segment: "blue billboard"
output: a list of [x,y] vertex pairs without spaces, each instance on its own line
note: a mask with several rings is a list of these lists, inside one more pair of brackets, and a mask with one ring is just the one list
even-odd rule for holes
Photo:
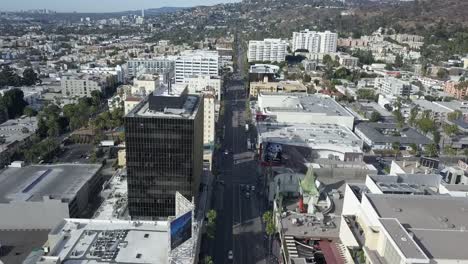
[[192,237],[192,211],[190,211],[186,213],[177,218],[170,223],[170,232],[171,236],[170,240],[171,246],[171,250],[173,250],[179,246]]

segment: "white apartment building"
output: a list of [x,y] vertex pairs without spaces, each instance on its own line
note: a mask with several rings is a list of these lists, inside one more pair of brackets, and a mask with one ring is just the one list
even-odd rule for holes
[[352,68],[357,67],[358,65],[359,59],[350,55],[346,54],[340,54],[339,57],[339,61],[340,65],[345,67]]
[[214,144],[215,138],[215,129],[216,107],[216,101],[217,101],[214,95],[209,93],[205,93],[203,99],[204,97],[204,145],[206,146],[210,146]]
[[124,114],[126,115],[138,105],[139,103],[143,101],[143,99],[142,97],[132,96],[127,96],[124,101]]
[[292,44],[293,45],[292,50],[295,51],[301,49],[307,50],[312,53],[327,53],[336,52],[337,48],[337,44],[338,34],[328,31],[322,32],[310,31],[307,29],[302,31],[293,33],[293,37]]
[[419,90],[417,86],[413,85],[407,81],[404,81],[394,77],[387,76],[380,78],[376,78],[375,81],[374,88],[378,90],[379,93],[384,95],[401,96],[408,96],[418,91]]
[[222,81],[220,77],[216,76],[192,76],[184,78],[184,82],[188,85],[188,89],[189,93],[199,93],[205,91],[214,91],[217,100],[221,100],[221,93]]
[[187,51],[183,52],[180,56],[176,58],[175,63],[175,83],[185,83],[184,79],[194,75],[201,76],[219,76],[219,56],[217,51],[203,51],[200,50],[196,51]]
[[262,41],[249,41],[248,56],[248,62],[258,61],[262,61],[279,62],[285,61],[285,56],[286,58],[287,52],[288,43],[286,40],[276,39],[265,39]]
[[89,67],[81,68],[80,71],[87,74],[91,74],[94,75],[99,74],[103,74],[114,75],[119,83],[123,83],[125,79],[125,75],[124,71],[120,65],[115,66],[117,67],[95,67],[93,68]]
[[94,91],[99,91],[103,92],[105,87],[107,86],[107,80],[96,76],[92,76],[83,74],[83,75],[70,76],[66,76],[62,77],[61,82],[62,95],[65,97],[90,97],[93,90]]
[[141,96],[146,96],[153,92],[158,88],[160,84],[158,75],[148,74],[143,74],[134,79],[134,82],[132,87],[131,88],[131,93],[132,95]]
[[157,74],[173,71],[175,62],[174,61],[175,58],[169,57],[160,57],[156,58],[138,58],[132,59],[127,62],[128,75],[131,77],[137,77],[140,73]]

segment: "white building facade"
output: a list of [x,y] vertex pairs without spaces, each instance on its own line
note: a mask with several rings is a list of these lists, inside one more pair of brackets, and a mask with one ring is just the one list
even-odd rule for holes
[[160,74],[172,71],[174,67],[175,62],[174,61],[175,58],[169,57],[160,57],[156,58],[140,58],[132,59],[127,62],[128,75],[131,77],[136,77],[142,73],[157,74],[156,73]]
[[322,32],[310,31],[308,29],[298,32],[293,32],[292,47],[293,52],[297,50],[303,49],[307,50],[312,53],[327,53],[336,52],[337,46],[337,42],[338,34],[328,31]]
[[188,92],[191,93],[199,93],[205,91],[214,91],[215,95],[219,101],[221,98],[221,93],[222,81],[220,77],[214,76],[191,76],[189,77],[184,78],[184,82],[189,85],[188,86]]
[[408,96],[418,91],[418,87],[406,81],[401,80],[397,78],[393,77],[385,76],[387,77],[377,78],[375,79],[374,88],[381,94],[387,96],[391,95],[392,96]]
[[185,83],[184,79],[193,76],[219,76],[219,56],[217,51],[189,51],[185,52],[175,60],[175,83]]
[[103,92],[106,84],[106,81],[101,78],[88,76],[84,77],[72,76],[67,76],[62,78],[61,83],[62,95],[65,97],[91,97],[91,93],[94,91],[98,91]]
[[248,56],[248,62],[258,61],[262,61],[279,62],[285,61],[285,56],[286,58],[287,52],[288,43],[286,40],[276,39],[266,39],[262,41],[249,41]]
[[205,93],[203,99],[204,97],[204,145],[207,146],[211,146],[214,144],[215,138],[215,129],[216,107],[216,99],[213,94]]

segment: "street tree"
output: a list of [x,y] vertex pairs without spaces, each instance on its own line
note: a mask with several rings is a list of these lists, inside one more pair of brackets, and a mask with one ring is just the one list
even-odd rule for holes
[[38,81],[39,80],[37,75],[35,71],[31,68],[28,68],[23,71],[23,80],[22,78],[23,85],[30,86],[35,85]]
[[429,118],[423,117],[418,122],[418,126],[421,131],[425,134],[429,133],[430,132],[435,130],[436,128],[435,124],[433,120]]
[[408,121],[410,125],[410,126],[414,126],[419,112],[419,108],[417,106],[413,108],[412,108],[410,112],[410,116]]
[[457,125],[453,124],[452,125],[446,124],[443,127],[443,129],[444,133],[448,135],[448,136],[452,136],[457,134],[459,133],[459,129]]
[[376,111],[373,111],[369,120],[372,122],[376,122],[380,121],[382,117],[380,113]]
[[392,144],[392,148],[394,152],[395,158],[397,157],[400,152],[400,148],[401,146],[400,142],[393,142]]
[[276,233],[276,226],[275,226],[273,213],[270,211],[268,211],[263,214],[262,218],[265,225],[265,231],[268,236],[269,240],[269,249],[268,251],[270,255],[271,253],[271,240],[272,236]]
[[34,109],[29,106],[26,106],[23,111],[23,114],[30,118],[36,115],[37,113]]
[[411,149],[410,153],[413,155],[419,154],[418,153],[419,149],[417,145],[418,144],[412,143],[409,145]]
[[28,105],[26,101],[24,99],[24,95],[23,91],[17,88],[13,89],[9,90],[4,93],[3,97],[1,97],[1,104],[4,105],[7,110],[9,119],[10,118],[15,118],[21,116],[23,113],[24,108]]
[[208,222],[207,225],[207,234],[210,239],[214,239],[216,230],[216,224],[217,212],[214,210],[210,210],[209,212],[208,210],[207,217]]
[[437,156],[438,150],[437,151],[437,146],[434,144],[430,144],[425,147],[425,155],[429,157],[433,157]]
[[397,126],[398,129],[401,130],[403,128],[405,119],[404,118],[404,117],[401,112],[400,112],[397,107],[397,109],[393,111],[393,114],[395,118]]
[[203,264],[214,264],[214,262],[211,256],[205,256],[203,260]]
[[450,121],[453,121],[458,119],[462,116],[462,112],[460,110],[456,110],[456,111],[448,113],[447,115],[447,119]]

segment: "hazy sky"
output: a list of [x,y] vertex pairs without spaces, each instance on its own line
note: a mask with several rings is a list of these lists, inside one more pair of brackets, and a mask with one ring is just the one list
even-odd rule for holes
[[144,8],[154,8],[166,6],[177,7],[183,7],[201,5],[211,5],[219,3],[227,3],[238,2],[241,0],[1,0],[0,10],[5,11],[13,11],[35,9],[50,9],[55,11],[68,12],[72,11],[83,12],[110,12],[115,11],[138,10]]

